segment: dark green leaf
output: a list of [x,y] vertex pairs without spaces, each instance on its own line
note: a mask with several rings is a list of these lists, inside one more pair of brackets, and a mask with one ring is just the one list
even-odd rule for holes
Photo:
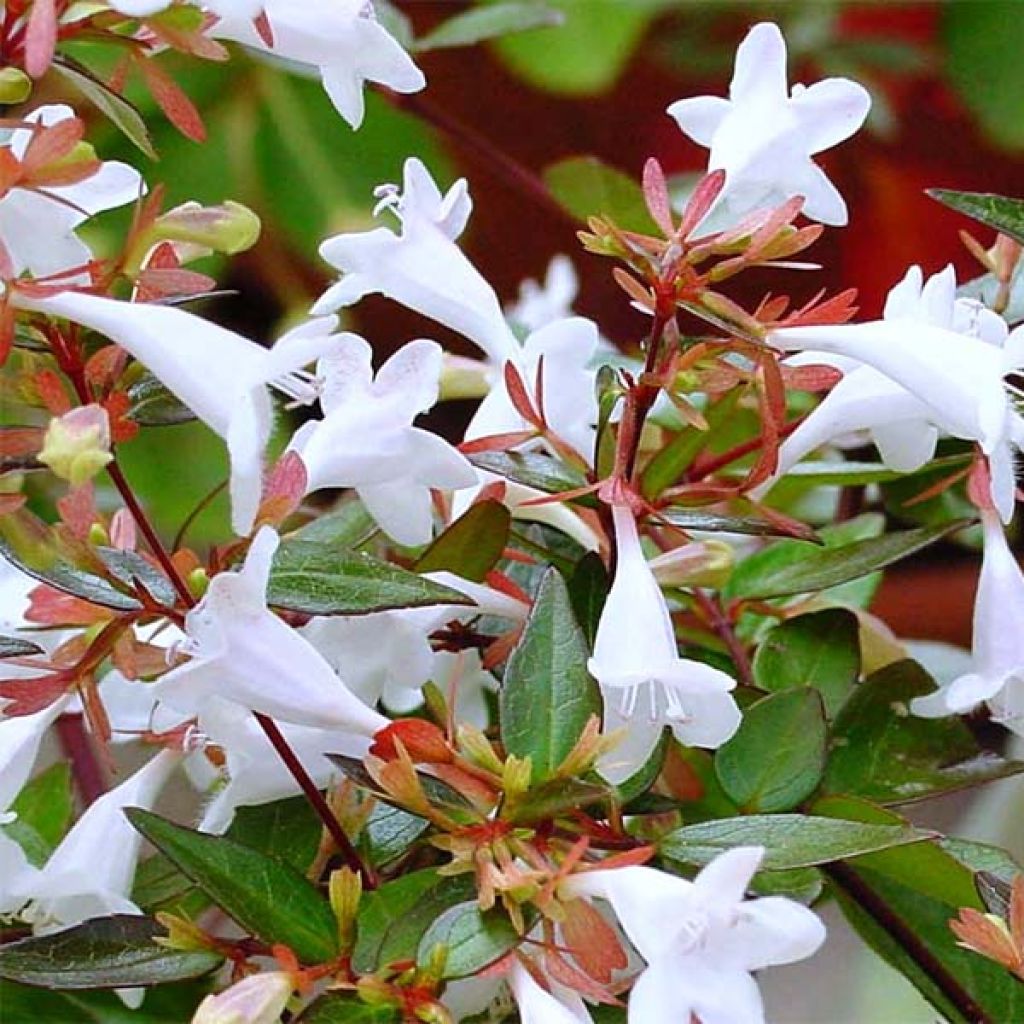
[[648,234],[657,234],[658,230],[648,213],[640,185],[631,177],[593,156],[579,156],[565,159],[547,167],[544,172],[544,180],[560,205],[585,224],[590,216],[604,216],[623,229]]
[[130,417],[141,426],[172,426],[196,420],[195,414],[175,396],[151,373],[144,371],[127,389],[127,397],[131,400]]
[[258,805],[239,807],[226,834],[227,838],[250,848],[284,861],[303,873],[309,868],[318,850],[323,829],[320,820],[306,798],[301,795]]
[[896,532],[840,546],[816,549],[797,541],[783,541],[744,560],[735,570],[726,589],[727,598],[762,599],[819,591],[868,575],[918,551],[968,524],[965,519],[954,522]]
[[561,12],[536,2],[503,2],[490,6],[468,9],[448,19],[432,31],[415,42],[414,51],[427,51],[445,48],[469,46],[484,41],[540,27],[548,27],[562,24],[563,18]]
[[136,552],[100,546],[95,548],[96,554],[104,564],[112,577],[134,591],[138,580],[156,601],[165,606],[173,607],[178,599],[177,592],[164,573]]
[[4,827],[4,831],[21,845],[31,863],[38,867],[42,866],[64,836],[71,822],[73,811],[73,800],[70,765],[58,762],[38,775],[23,788],[9,809],[17,815],[15,821]]
[[670,727],[664,727],[658,742],[645,763],[631,776],[614,787],[617,800],[624,805],[638,798],[648,791],[657,779],[662,769],[669,746],[672,741],[672,735]]
[[51,66],[54,72],[69,82],[90,102],[95,106],[136,146],[149,158],[156,160],[157,156],[144,120],[134,106],[100,80],[86,67],[65,54],[59,54],[54,57]]
[[360,844],[370,862],[376,867],[389,864],[407,851],[410,846],[429,828],[429,822],[402,809],[383,803],[376,803],[360,836]]
[[834,716],[847,698],[860,673],[859,625],[855,614],[843,609],[828,609],[790,619],[769,631],[758,648],[753,661],[754,680],[763,690],[778,691],[803,686],[811,687],[820,693],[828,716]]
[[964,192],[942,189],[927,189],[927,194],[941,203],[1024,244],[1024,200],[1005,197],[996,194]]
[[6,636],[0,636],[0,660],[12,657],[25,657],[44,653],[43,647],[24,639]]
[[443,978],[455,979],[474,975],[502,957],[522,941],[507,915],[500,909],[482,912],[474,899],[451,908],[437,918],[420,940],[418,958],[421,964],[427,963],[436,947],[440,945],[447,949]]
[[476,897],[474,880],[471,875],[441,876],[432,868],[403,876],[363,895],[357,920],[357,940],[353,955],[353,965],[358,972],[365,973],[395,962],[415,959],[422,937],[441,914],[451,907]]
[[125,812],[134,826],[244,928],[266,942],[284,944],[291,948],[303,963],[322,963],[337,955],[337,925],[329,905],[305,876],[289,865],[226,838],[202,834],[182,827],[141,809],[129,808]]
[[206,986],[201,982],[175,983],[149,988],[144,1003],[139,1009],[129,1009],[113,991],[69,991],[59,992],[4,982],[0,988],[0,1016],[5,1024],[178,1024],[190,1020],[198,1004],[206,993]]
[[812,793],[820,781],[825,765],[826,726],[821,696],[807,687],[779,692],[760,700],[747,709],[737,733],[718,750],[715,759],[715,773],[726,792],[743,810],[768,812],[788,810]]
[[[538,453],[504,452],[481,452],[469,456],[470,461],[479,468],[546,493],[556,494],[574,491],[587,486],[588,482],[583,475],[552,457]],[[572,499],[578,504],[596,507],[598,501],[591,493]]]
[[143,916],[120,915],[94,919],[53,934],[34,937],[0,946],[0,978],[28,985],[50,989],[81,990],[156,985],[200,977],[218,967],[224,958],[209,951],[191,952],[170,949],[155,943],[154,938],[167,934],[156,921]]
[[404,569],[361,552],[332,549],[317,542],[287,539],[283,542],[275,555],[267,594],[268,604],[313,615],[355,615],[390,609],[444,604],[463,605],[472,604],[463,594]]
[[757,536],[782,536],[817,542],[817,533],[811,528],[792,520],[789,525],[763,517],[754,515],[736,516],[712,512],[699,508],[670,507],[659,509],[659,517],[682,529],[709,532],[726,532]]
[[581,627],[587,642],[588,648],[592,650],[600,618],[610,586],[610,579],[603,561],[596,552],[588,552],[576,565],[568,581],[568,589],[574,615]]
[[556,570],[548,569],[520,639],[508,660],[500,695],[502,741],[510,754],[532,760],[532,782],[538,783],[550,778],[575,745],[590,717],[601,714],[601,700],[597,685],[587,671],[588,649],[582,631],[576,621],[565,582]]
[[288,535],[286,541],[314,542],[334,549],[355,549],[371,537],[378,529],[377,524],[359,499],[349,499],[330,511],[314,519],[298,530]]
[[509,820],[519,823],[530,823],[564,815],[572,809],[606,801],[613,791],[609,784],[571,779],[553,778],[536,786],[514,803],[507,804],[507,813]]
[[833,745],[823,782],[824,792],[853,794],[883,803],[904,803],[1024,772],[1024,763],[1005,759],[979,748],[967,726],[956,716],[935,719],[916,717],[908,710],[911,699],[931,693],[936,687],[934,681],[917,662],[906,660],[891,664],[877,672],[856,689],[836,719],[833,734]]
[[327,992],[315,999],[295,1020],[296,1024],[402,1024],[403,1016],[399,1009],[391,1006],[372,1006],[361,1001],[356,995],[345,992]]
[[768,872],[809,867],[927,839],[928,835],[906,825],[874,824],[801,814],[772,814],[734,817],[685,826],[674,831],[660,841],[659,850],[662,856],[680,863],[702,866],[727,849],[744,845],[762,845],[766,851],[762,866]]
[[472,581],[483,582],[488,572],[497,564],[507,544],[511,525],[511,514],[505,506],[495,501],[483,501],[475,504],[454,522],[428,547],[416,564],[416,571],[421,573],[447,570]]
[[141,860],[136,870],[132,892],[132,900],[144,911],[151,914],[161,911],[173,913],[192,918],[210,905],[210,901],[191,879],[178,869],[172,861],[160,852]]

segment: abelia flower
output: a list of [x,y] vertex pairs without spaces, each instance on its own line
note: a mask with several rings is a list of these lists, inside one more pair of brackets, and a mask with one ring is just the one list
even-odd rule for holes
[[[82,268],[93,259],[91,251],[75,232],[88,218],[100,212],[119,207],[137,200],[146,191],[138,170],[118,161],[97,162],[96,170],[71,184],[34,184],[31,173],[27,181],[33,187],[19,187],[16,173],[13,187],[7,182],[0,190],[0,242],[6,251],[8,266],[5,271],[16,277],[26,272],[36,277],[46,277]],[[31,144],[38,131],[25,126],[10,133],[5,144],[5,179],[12,171],[9,161],[32,161]],[[51,127],[75,119],[74,111],[66,105],[46,105],[31,112],[22,119],[32,125]]]
[[436,404],[442,357],[440,346],[426,339],[410,342],[389,358],[373,377],[371,345],[355,334],[341,334],[331,352],[320,359],[317,368],[324,419],[305,424],[293,437],[289,447],[300,455],[307,472],[308,493],[326,487],[353,487],[370,513],[387,534],[403,545],[414,546],[428,543],[433,533],[431,489],[458,489],[476,483],[476,473],[466,458],[439,436],[412,425],[416,416]]
[[1024,443],[1024,419],[1014,410],[1003,378],[1024,363],[1024,329],[1009,333],[1001,318],[970,301],[955,299],[955,274],[951,266],[924,283],[920,268],[914,266],[890,293],[882,319],[868,323],[784,328],[769,332],[768,341],[779,348],[804,352],[809,362],[832,362],[848,372],[841,382],[780,448],[779,474],[819,444],[858,430],[869,430],[886,464],[903,473],[921,466],[933,456],[938,431],[977,442],[989,459],[993,502],[1006,522],[1012,515],[1015,487],[1012,447]]
[[255,974],[238,981],[220,993],[207,995],[200,1004],[190,1024],[277,1024],[287,1004],[295,985],[291,975],[280,970]]
[[579,291],[579,281],[571,260],[562,253],[551,258],[543,283],[530,279],[521,282],[518,299],[505,310],[508,320],[532,332],[553,322],[573,316],[573,304]]
[[983,702],[987,703],[993,718],[1017,734],[1024,736],[1024,639],[1020,627],[1024,613],[1024,573],[1009,547],[999,516],[991,511],[983,511],[981,516],[984,542],[982,565],[974,607],[972,657],[971,669],[931,694],[911,701],[912,712],[927,718],[967,712]]
[[273,406],[267,387],[272,386],[299,402],[314,402],[317,391],[301,370],[334,347],[335,317],[313,320],[284,334],[270,350],[184,310],[164,305],[125,302],[79,292],[65,292],[45,298],[18,293],[16,305],[67,319],[100,332],[128,351],[227,443],[231,464],[230,486],[233,530],[244,535],[252,528],[261,496],[263,456],[273,426]]
[[169,672],[153,685],[158,700],[180,711],[195,714],[213,696],[233,701],[241,706],[293,724],[340,730],[370,736],[388,723],[386,719],[357,699],[304,637],[267,608],[266,593],[272,561],[280,539],[271,527],[262,527],[253,540],[241,570],[215,575],[201,602],[186,615],[186,640],[177,648],[190,659]]
[[862,86],[843,78],[830,78],[806,87],[796,84],[790,93],[787,86],[785,39],[776,25],[766,22],[755,25],[738,47],[728,99],[708,95],[675,101],[667,110],[685,134],[710,150],[708,171],[725,170],[727,182],[717,202],[735,219],[757,208],[776,206],[796,196],[804,196],[803,214],[828,225],[843,225],[848,221],[845,201],[812,157],[852,136],[862,125],[870,107],[870,96]]
[[443,196],[422,161],[412,157],[405,162],[402,188],[383,186],[377,192],[382,198],[378,208],[393,211],[400,223],[400,234],[382,226],[367,232],[340,234],[324,242],[319,251],[324,260],[342,273],[341,279],[327,290],[313,307],[313,315],[321,315],[355,303],[368,294],[380,293],[455,330],[478,345],[496,367],[517,356],[520,348],[504,317],[496,294],[455,243],[465,227],[473,205],[465,179],[459,179]]
[[415,93],[425,88],[425,78],[406,52],[376,18],[372,1],[364,0],[263,0],[261,6],[272,31],[273,42],[270,46],[253,23],[253,4],[234,0],[206,4],[222,16],[209,34],[222,39],[232,40],[257,51],[318,69],[323,86],[336,109],[353,128],[360,127],[364,114],[363,86],[366,81],[380,84],[400,93]]
[[626,935],[648,965],[635,980],[629,997],[628,1024],[675,1024],[695,1018],[703,1024],[764,1024],[762,996],[751,973],[766,967],[791,963],[811,956],[823,943],[826,930],[816,914],[792,900],[780,896],[746,900],[745,892],[764,855],[763,847],[736,847],[717,856],[691,881],[652,868],[636,866],[580,872],[569,877],[560,887],[567,896],[607,899]]
[[731,737],[740,724],[740,711],[729,692],[737,685],[729,675],[704,663],[680,657],[668,606],[644,555],[633,514],[625,504],[612,506],[617,558],[615,577],[600,619],[588,669],[600,684],[605,703],[605,733],[625,725],[624,738],[603,760],[599,768],[615,783],[628,777],[644,763],[656,745],[664,727],[669,726],[680,743],[715,749]]
[[519,1018],[522,1024],[593,1024],[593,1019],[581,997],[577,993],[553,980],[549,980],[550,990],[543,988],[528,970],[518,960],[513,963],[508,980],[519,1011]]

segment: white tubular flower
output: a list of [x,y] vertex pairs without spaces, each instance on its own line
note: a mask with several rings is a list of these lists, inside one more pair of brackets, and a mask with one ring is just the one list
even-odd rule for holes
[[551,991],[545,990],[519,961],[515,961],[510,971],[508,980],[519,1011],[519,1017],[522,1024],[593,1024],[593,1019],[579,995],[563,985],[551,981]]
[[915,265],[889,295],[882,320],[859,324],[783,328],[769,333],[768,341],[779,348],[805,352],[809,361],[831,362],[847,369],[852,359],[864,365],[854,368],[780,449],[780,474],[819,444],[855,430],[869,430],[886,464],[902,472],[917,468],[933,455],[938,430],[977,443],[989,458],[993,500],[1005,522],[1012,516],[1015,485],[1011,446],[1024,440],[1024,421],[1013,409],[1003,377],[1024,364],[1024,329],[1009,334],[1002,319],[972,302],[955,299],[955,275],[951,266],[924,283],[920,268]]
[[825,940],[825,928],[815,913],[790,899],[779,897],[744,900],[745,890],[763,858],[763,847],[738,847],[722,853],[701,870],[693,882],[651,868],[634,866],[574,874],[562,886],[562,891],[577,897],[601,897],[609,902],[627,936],[648,965],[635,981],[629,997],[629,1024],[674,1024],[694,1017],[704,1024],[764,1024],[764,1011],[760,992],[751,972],[767,967],[795,962],[813,955]]
[[[10,259],[14,276],[27,272],[36,277],[45,277],[81,267],[92,259],[91,250],[75,235],[75,230],[92,215],[136,201],[145,190],[140,173],[128,165],[117,161],[106,161],[89,177],[70,185],[41,187],[29,189],[14,186],[0,197],[0,238]],[[74,111],[66,105],[49,105],[38,108],[24,118],[29,122],[49,127],[75,117]],[[11,154],[20,161],[24,158],[34,133],[30,128],[21,128],[11,133],[5,143]]]
[[401,224],[400,235],[384,227],[365,232],[338,235],[324,242],[319,251],[324,260],[343,273],[340,281],[328,289],[312,308],[315,315],[333,312],[370,294],[380,293],[455,330],[478,345],[497,367],[518,356],[519,346],[505,320],[496,293],[454,243],[464,229],[473,206],[465,179],[459,179],[443,196],[422,161],[412,157],[405,162],[402,189],[386,185],[377,190],[383,197],[378,208],[394,211]]
[[543,284],[531,279],[522,281],[517,301],[506,309],[508,319],[532,332],[538,330],[550,323],[573,315],[573,304],[579,291],[579,281],[571,260],[565,254],[559,254],[551,258]]
[[434,533],[430,489],[456,489],[474,485],[477,475],[467,459],[438,435],[413,426],[413,420],[437,401],[443,351],[434,341],[420,340],[408,343],[385,362],[374,378],[371,345],[355,334],[338,335],[335,349],[318,362],[317,375],[322,382],[320,400],[326,418],[305,424],[294,436],[290,445],[300,456],[307,471],[309,493],[324,487],[353,487],[381,528],[402,545],[413,546],[428,543]]
[[165,10],[174,0],[108,0],[109,6],[114,10],[129,17],[145,17]]
[[251,530],[261,497],[263,454],[273,426],[273,405],[267,388],[270,384],[297,401],[312,402],[317,397],[315,388],[300,371],[334,347],[336,318],[315,319],[285,334],[269,350],[233,332],[180,309],[162,305],[124,302],[79,292],[66,292],[42,299],[18,294],[15,303],[21,307],[63,317],[102,333],[130,353],[227,443],[231,464],[232,529],[243,536]]
[[911,711],[924,717],[938,717],[969,711],[982,702],[987,702],[993,718],[1017,734],[1024,736],[1024,639],[1020,627],[1024,614],[1024,574],[1008,545],[1002,524],[995,512],[982,512],[984,545],[982,565],[975,602],[973,620],[972,669],[935,692],[911,701]]
[[780,204],[798,195],[805,198],[803,212],[810,218],[833,226],[847,223],[847,204],[812,157],[848,138],[862,126],[870,107],[870,96],[862,86],[843,78],[826,79],[809,87],[795,85],[790,93],[787,84],[785,40],[775,23],[755,24],[738,48],[728,100],[710,95],[676,101],[667,110],[685,134],[710,150],[708,170],[726,170],[726,184],[719,201],[735,219],[757,208]]
[[182,712],[197,713],[211,696],[217,696],[278,719],[298,725],[341,730],[371,736],[389,722],[355,697],[308,641],[267,608],[266,591],[273,557],[280,540],[273,529],[265,526],[256,534],[241,570],[215,575],[201,602],[187,614],[185,626],[187,640],[178,648],[191,659],[167,673],[153,686],[158,700]]
[[366,81],[382,84],[399,93],[415,93],[426,87],[425,77],[402,47],[376,19],[372,1],[364,0],[266,0],[261,4],[273,32],[273,45],[269,47],[253,25],[252,4],[237,0],[207,4],[221,14],[221,20],[210,30],[213,36],[238,42],[248,47],[283,59],[318,68],[323,86],[339,114],[354,128],[359,128],[364,116],[363,86]]
[[680,657],[667,604],[643,553],[633,513],[624,504],[613,506],[617,559],[616,573],[599,623],[589,670],[601,686],[605,702],[605,732],[626,726],[625,739],[605,757],[600,770],[614,782],[622,781],[642,765],[654,748],[665,725],[684,744],[714,748],[725,742],[739,727],[741,715],[730,693],[736,682],[725,673],[700,662]]
[[291,975],[278,971],[259,973],[245,978],[219,993],[206,996],[200,1004],[190,1024],[277,1024],[295,987]]
[[50,857],[32,888],[31,903],[23,915],[41,935],[62,929],[94,917],[115,914],[139,914],[139,909],[129,898],[142,839],[122,812],[125,807],[151,808],[182,756],[176,751],[162,751],[122,784],[102,796],[88,808]]

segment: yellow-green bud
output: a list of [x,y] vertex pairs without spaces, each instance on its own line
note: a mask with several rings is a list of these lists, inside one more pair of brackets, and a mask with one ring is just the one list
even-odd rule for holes
[[110,537],[108,532],[102,523],[95,522],[89,527],[88,539],[89,543],[94,546],[110,546]]
[[200,567],[191,571],[187,578],[187,584],[190,591],[196,598],[201,598],[205,595],[210,583],[209,576],[204,568]]
[[719,588],[728,580],[734,565],[734,553],[732,547],[722,541],[710,540],[685,545],[663,554],[650,561],[650,566],[660,585],[670,587],[687,587],[694,586]]
[[90,480],[112,461],[109,420],[106,410],[95,404],[78,408],[51,420],[44,437],[44,446],[38,457],[39,461],[48,466],[57,476],[70,482],[73,487],[78,487]]
[[330,904],[337,921],[340,948],[345,951],[351,948],[355,932],[355,924],[362,893],[362,881],[360,875],[346,866],[332,872],[329,879],[328,889]]
[[445,353],[442,362],[439,397],[442,402],[448,400],[481,398],[487,395],[490,389],[490,368],[482,361]]
[[31,78],[22,70],[13,66],[7,66],[0,70],[0,104],[16,104],[24,102],[31,93],[33,84]]
[[188,202],[165,213],[155,221],[149,241],[155,244],[166,241],[186,243],[230,255],[247,250],[257,242],[261,229],[260,218],[251,210],[242,204],[229,200],[219,205],[205,207],[196,202]]

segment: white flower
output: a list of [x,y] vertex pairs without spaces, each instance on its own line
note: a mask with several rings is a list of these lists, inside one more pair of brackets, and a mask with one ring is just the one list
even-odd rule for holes
[[974,608],[972,658],[971,670],[935,692],[911,702],[911,711],[925,717],[937,717],[969,711],[982,702],[988,702],[993,718],[1020,735],[1024,735],[1024,635],[1020,629],[1024,616],[1024,574],[1008,545],[1002,525],[997,515],[989,511],[982,513],[984,545],[982,565]]
[[295,986],[290,974],[279,971],[258,973],[242,979],[220,993],[208,995],[201,1002],[190,1024],[277,1024]]
[[573,304],[579,291],[579,282],[571,260],[562,253],[551,258],[543,284],[531,279],[522,282],[517,301],[506,309],[508,319],[532,332],[550,323],[573,315]]
[[215,575],[202,601],[186,615],[187,640],[178,648],[191,659],[167,673],[154,686],[158,700],[182,712],[197,713],[212,695],[230,700],[247,708],[294,724],[354,732],[370,736],[387,724],[387,720],[358,700],[304,637],[267,608],[266,591],[273,557],[279,543],[278,534],[268,526],[257,532],[241,570]]
[[551,991],[545,990],[519,961],[514,961],[509,974],[509,984],[518,1007],[521,1024],[593,1024],[593,1019],[579,995],[570,989],[551,980]]
[[710,150],[708,170],[726,170],[726,186],[719,200],[735,218],[760,207],[780,204],[795,196],[804,196],[806,216],[826,224],[841,225],[847,223],[847,204],[811,156],[844,141],[862,126],[871,104],[868,92],[858,84],[843,78],[826,79],[809,87],[798,85],[787,91],[786,44],[776,25],[765,22],[754,26],[738,48],[728,100],[710,95],[676,101],[667,109],[685,134]]
[[[0,240],[10,259],[14,276],[27,272],[37,277],[44,277],[82,267],[93,258],[88,246],[77,237],[75,230],[93,214],[133,202],[145,191],[140,174],[129,165],[116,161],[105,161],[88,177],[71,185],[31,188],[13,187],[0,198]],[[30,112],[23,120],[48,127],[75,117],[74,111],[66,105],[47,105]],[[5,145],[17,160],[23,160],[34,133],[30,128],[19,128],[10,134]]]
[[736,847],[717,856],[691,882],[655,869],[635,866],[573,874],[562,886],[563,891],[578,897],[602,897],[610,902],[624,931],[648,965],[634,983],[629,1000],[629,1024],[677,1024],[694,1016],[703,1024],[763,1024],[764,1014],[759,988],[750,973],[765,967],[793,962],[811,956],[825,940],[825,927],[813,912],[788,898],[778,897],[744,900],[745,891],[765,852],[761,847]]
[[[901,472],[919,467],[933,455],[938,429],[958,438],[976,441],[989,459],[993,501],[1006,522],[1013,512],[1015,481],[1011,446],[1024,439],[1024,420],[1014,411],[1003,377],[1024,363],[1024,330],[1009,334],[1002,319],[972,302],[955,299],[955,275],[951,266],[922,284],[921,268],[913,267],[889,295],[882,320],[859,324],[783,328],[769,333],[768,341],[779,348],[807,352],[807,361],[833,362],[850,372],[780,449],[780,473],[823,441],[868,428],[886,463]],[[852,359],[864,365],[850,369]]]
[[613,781],[622,781],[641,766],[654,748],[664,727],[669,725],[677,739],[684,744],[713,748],[725,742],[738,728],[741,715],[730,693],[736,682],[720,670],[679,656],[673,626],[665,599],[643,554],[633,514],[627,506],[617,505],[612,507],[616,541],[617,563],[614,580],[600,619],[588,671],[599,681],[605,701],[605,732],[625,725],[626,737],[605,759],[600,770]]
[[378,83],[400,93],[413,93],[425,88],[425,78],[402,47],[376,19],[372,3],[367,0],[265,0],[262,5],[273,33],[273,46],[268,46],[254,26],[251,5],[222,1],[215,6],[222,18],[211,30],[211,35],[241,43],[253,49],[291,61],[318,68],[323,86],[338,112],[354,128],[359,128],[364,116],[363,86],[366,81]]
[[112,914],[136,914],[141,912],[129,898],[142,839],[122,812],[125,807],[151,808],[181,757],[180,753],[164,750],[119,786],[103,795],[89,807],[52,854],[29,893],[33,900],[22,916],[32,923],[37,934],[56,931],[94,917]]
[[431,489],[455,489],[475,484],[476,474],[467,459],[438,435],[413,426],[413,419],[436,403],[442,358],[440,346],[428,340],[411,341],[388,359],[373,378],[371,345],[355,334],[341,334],[335,349],[318,362],[317,375],[322,382],[320,400],[326,418],[305,424],[294,436],[289,446],[300,455],[307,471],[309,492],[326,487],[353,487],[377,523],[397,542],[412,547],[430,542],[433,524]]
[[269,350],[233,332],[180,309],[163,305],[124,302],[79,292],[65,292],[45,299],[16,295],[18,306],[63,317],[102,333],[128,351],[227,443],[231,464],[232,529],[243,535],[250,531],[260,502],[263,454],[273,426],[273,406],[267,386],[271,385],[298,401],[314,401],[316,388],[298,371],[333,348],[335,317],[313,320],[287,333]]
[[384,197],[378,207],[394,211],[401,224],[400,235],[384,227],[365,232],[338,235],[324,242],[319,251],[324,260],[343,273],[341,280],[327,290],[312,309],[316,315],[332,312],[369,294],[380,293],[455,330],[477,344],[497,367],[516,357],[520,347],[505,320],[496,294],[454,242],[464,229],[472,208],[465,179],[458,180],[443,197],[424,164],[414,157],[405,161],[402,190],[386,185],[377,191]]

